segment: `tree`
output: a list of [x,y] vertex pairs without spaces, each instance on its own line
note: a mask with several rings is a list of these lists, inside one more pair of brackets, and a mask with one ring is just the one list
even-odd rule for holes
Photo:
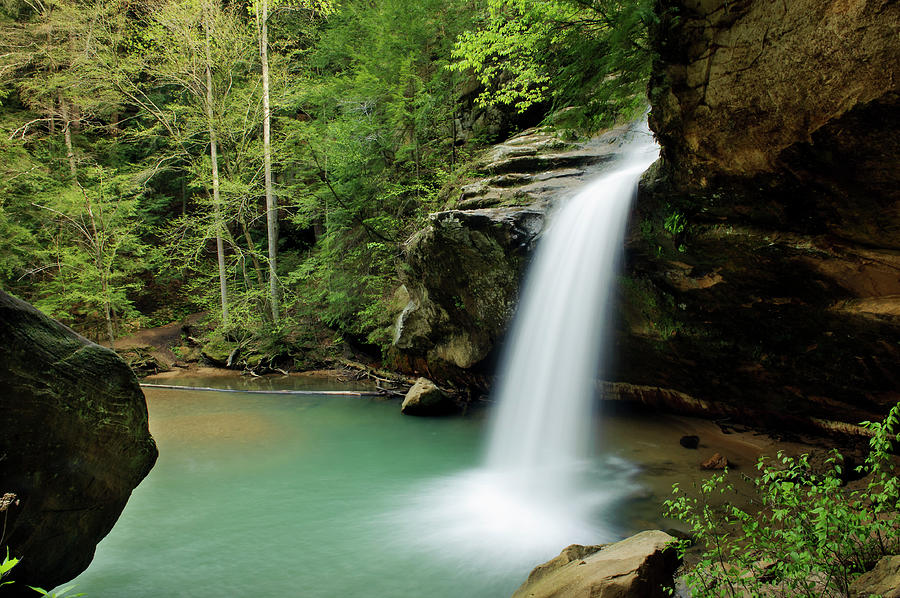
[[[272,182],[271,106],[270,95],[268,22],[269,18],[269,0],[258,0],[253,4],[259,44],[261,75],[263,116],[263,153],[265,186],[269,283],[269,301],[273,320],[276,324],[279,319],[279,292],[277,274],[278,233],[277,204]],[[335,11],[331,0],[301,0],[288,7],[304,9],[316,15],[325,16]]]
[[646,105],[645,93],[652,59],[647,38],[649,24],[656,18],[649,0],[487,0],[488,15],[480,29],[460,34],[453,53],[455,71],[472,71],[484,87],[478,101],[483,105],[504,105],[522,111],[533,105],[551,101],[553,108],[576,107],[581,118],[580,127],[590,129],[609,123],[622,114],[631,116]]
[[47,131],[51,136],[61,131],[69,174],[74,180],[78,176],[78,160],[73,137],[74,131],[107,119],[121,107],[120,98],[104,73],[98,72],[93,60],[99,48],[111,44],[108,34],[121,25],[118,2],[114,0],[98,0],[90,5],[83,5],[72,0],[49,0],[45,2],[18,4],[12,2],[6,5],[7,16],[10,12],[17,18],[4,23],[0,57],[0,82],[5,81],[16,91],[17,99],[35,114],[12,132],[11,137],[23,139],[38,132]]
[[271,131],[270,83],[269,76],[268,45],[268,0],[260,0],[255,5],[255,9],[260,51],[263,112],[263,151],[266,205],[267,238],[269,269],[269,300],[273,320],[276,324],[279,319],[279,299],[277,275],[277,248],[278,230],[276,201],[272,186]]
[[54,272],[55,276],[46,278],[42,292],[34,301],[37,306],[53,316],[70,323],[80,320],[83,325],[89,325],[97,312],[111,347],[114,342],[118,320],[136,315],[127,293],[137,285],[130,277],[141,267],[140,258],[145,250],[136,234],[135,199],[126,199],[129,190],[123,188],[127,181],[120,180],[106,181],[104,169],[93,167],[83,174],[91,185],[71,187],[69,192],[36,199],[47,202],[33,204],[48,214],[42,234],[49,242],[37,252],[37,258]]
[[[248,94],[244,85],[251,67],[251,36],[236,12],[210,0],[176,0],[153,10],[137,30],[132,42],[134,60],[122,61],[116,56],[110,56],[120,90],[159,125],[155,134],[164,136],[173,154],[169,158],[182,160],[193,173],[195,183],[209,190],[213,219],[184,217],[173,224],[189,227],[183,232],[215,239],[217,272],[222,325],[227,328],[231,324],[226,243],[237,248],[228,228],[229,218],[240,217],[236,210],[230,210],[222,189],[227,185],[222,170],[222,139],[231,139],[232,167],[240,163],[250,129],[258,120],[255,106],[257,99],[252,89]],[[197,151],[206,145],[208,161]],[[202,253],[202,243],[194,245],[196,255]],[[185,256],[180,249],[176,254]]]
[[224,221],[222,213],[222,205],[220,197],[216,130],[215,126],[212,69],[211,36],[212,24],[211,7],[208,3],[203,5],[204,44],[205,54],[205,109],[209,134],[213,203],[215,214],[215,231],[222,314],[222,321],[226,329],[229,325],[228,299],[223,237]]

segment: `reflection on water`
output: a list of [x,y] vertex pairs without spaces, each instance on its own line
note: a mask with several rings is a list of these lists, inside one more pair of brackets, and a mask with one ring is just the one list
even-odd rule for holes
[[[134,598],[229,596],[376,597],[490,598],[510,595],[537,563],[552,557],[571,542],[595,543],[661,523],[656,512],[662,495],[676,476],[695,475],[700,454],[678,448],[679,422],[607,416],[604,424],[605,456],[587,464],[582,473],[599,491],[589,496],[592,503],[571,508],[599,511],[596,529],[572,529],[565,511],[555,520],[538,522],[529,517],[530,502],[508,503],[474,467],[481,457],[482,417],[433,419],[400,417],[398,402],[372,398],[169,391],[147,389],[151,427],[161,450],[157,466],[135,491],[116,527],[99,546],[93,565],[74,582],[92,598],[128,596]],[[502,526],[521,527],[527,537],[549,536],[553,549],[491,543]],[[485,509],[504,514],[486,526],[471,514]],[[209,380],[179,381],[183,385],[209,385]],[[475,547],[467,543],[473,537],[484,539]],[[454,494],[461,484],[472,492]],[[704,442],[714,434],[712,429],[703,432]]]

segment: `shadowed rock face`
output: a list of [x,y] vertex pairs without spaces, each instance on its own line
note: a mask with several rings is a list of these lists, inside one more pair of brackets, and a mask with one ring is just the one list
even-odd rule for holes
[[709,218],[731,218],[757,226],[808,234],[826,234],[874,247],[900,250],[900,80],[894,72],[900,61],[900,41],[895,33],[900,25],[900,5],[886,0],[800,0],[778,3],[755,0],[660,0],[657,7],[661,18],[654,37],[659,56],[650,85],[651,125],[662,144],[668,190],[690,194],[693,210]]
[[[723,175],[747,176],[778,171],[789,161],[785,153],[799,144],[815,143],[815,136],[855,109],[880,103],[895,105],[900,83],[893,70],[900,61],[900,49],[896,35],[900,6],[889,0],[794,0],[786,3],[755,0],[659,0],[656,8],[661,20],[655,34],[655,48],[659,53],[650,89],[653,114],[650,123],[661,139],[665,156],[678,171],[679,179],[702,187],[705,178]],[[833,130],[829,136],[860,135],[860,131]],[[841,150],[833,144],[824,151]]]
[[97,543],[112,529],[133,489],[147,475],[157,458],[157,448],[149,433],[147,407],[135,376],[114,352],[94,344],[25,303],[0,291],[0,493],[15,493],[19,505],[9,505],[2,544],[22,560],[11,573],[15,583],[3,589],[4,595],[34,595],[25,584],[51,588],[76,576],[90,564]]
[[[900,190],[900,83],[891,66],[900,63],[900,4],[878,0],[845,0],[774,3],[755,0],[662,0],[657,4],[661,19],[655,42],[660,55],[651,84],[651,123],[661,143],[664,161],[645,176],[628,244],[628,279],[622,290],[623,301],[616,380],[685,394],[702,403],[705,412],[791,428],[803,424],[850,429],[842,424],[877,418],[900,398]],[[638,395],[659,399],[660,395],[642,390]]]

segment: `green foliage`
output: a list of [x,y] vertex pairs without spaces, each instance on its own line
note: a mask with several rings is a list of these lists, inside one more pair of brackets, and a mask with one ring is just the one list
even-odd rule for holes
[[684,232],[685,228],[686,220],[683,214],[676,210],[670,213],[666,218],[664,222],[664,229],[673,237],[680,235]]
[[631,116],[645,105],[645,86],[649,74],[651,59],[647,38],[648,26],[655,18],[650,0],[632,0],[625,2],[614,0],[488,0],[488,14],[479,30],[467,32],[460,36],[453,52],[454,62],[451,68],[460,71],[471,70],[485,87],[478,100],[481,105],[504,105],[513,107],[520,112],[535,104],[551,101],[555,110],[574,105],[581,116],[581,128],[590,129],[606,124],[623,115]]
[[[694,596],[845,596],[854,578],[871,567],[882,556],[900,552],[900,485],[892,464],[891,447],[900,437],[895,431],[900,417],[900,407],[898,403],[883,422],[863,422],[872,435],[866,460],[856,471],[869,477],[864,490],[849,491],[841,485],[843,458],[834,450],[824,473],[812,472],[807,454],[794,459],[779,452],[775,460],[761,458],[758,464],[760,474],[754,481],[759,500],[759,512],[754,514],[727,503],[720,507],[713,507],[713,497],[734,493],[724,473],[712,476],[701,485],[699,499],[688,496],[675,484],[672,499],[666,501],[667,516],[678,518],[690,527],[692,535],[703,551],[699,564],[685,576]],[[682,555],[690,542],[681,542]]]
[[20,561],[20,559],[14,558],[10,558],[9,554],[9,550],[7,547],[6,553],[2,562],[0,562],[0,587],[12,584],[12,581],[2,581],[3,578],[7,576],[14,566],[15,567]]
[[[136,5],[113,0],[53,0],[37,3],[5,1],[0,13],[0,284],[97,340],[193,311],[220,312],[216,236],[222,236],[229,310],[235,323],[222,336],[280,337],[267,316],[268,261],[263,162],[260,38],[262,3],[224,4],[202,0],[172,0]],[[268,21],[272,167],[280,227],[276,273],[287,317],[305,331],[327,325],[342,339],[384,349],[390,342],[389,298],[396,284],[403,243],[430,212],[445,206],[447,182],[461,180],[462,166],[479,141],[463,141],[458,129],[471,102],[474,72],[485,87],[485,94],[522,108],[549,98],[558,106],[579,104],[565,115],[595,123],[639,98],[648,63],[643,49],[648,0],[624,3],[563,0],[385,0],[374,4],[365,0],[269,0]],[[220,202],[213,202],[208,107],[217,138]],[[207,90],[205,24],[209,24],[210,80]]]

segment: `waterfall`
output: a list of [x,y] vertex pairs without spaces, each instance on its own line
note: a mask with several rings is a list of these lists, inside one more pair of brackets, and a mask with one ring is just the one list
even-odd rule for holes
[[633,467],[610,456],[599,460],[593,455],[594,399],[610,313],[611,296],[630,207],[641,175],[656,159],[659,151],[646,124],[628,129],[617,160],[553,215],[540,241],[524,283],[499,374],[484,466],[440,479],[416,491],[390,521],[391,529],[409,545],[442,560],[454,559],[460,569],[487,567],[491,572],[520,571],[552,557],[569,543],[593,544],[615,540],[614,503],[630,492]]
[[498,405],[492,421],[487,460],[488,469],[538,476],[552,475],[564,484],[568,473],[590,455],[593,406],[598,367],[603,361],[613,284],[619,261],[628,215],[640,176],[655,160],[659,152],[647,128],[631,129],[621,157],[608,172],[590,183],[555,214],[539,245],[521,293],[519,307],[511,328],[495,394]]

